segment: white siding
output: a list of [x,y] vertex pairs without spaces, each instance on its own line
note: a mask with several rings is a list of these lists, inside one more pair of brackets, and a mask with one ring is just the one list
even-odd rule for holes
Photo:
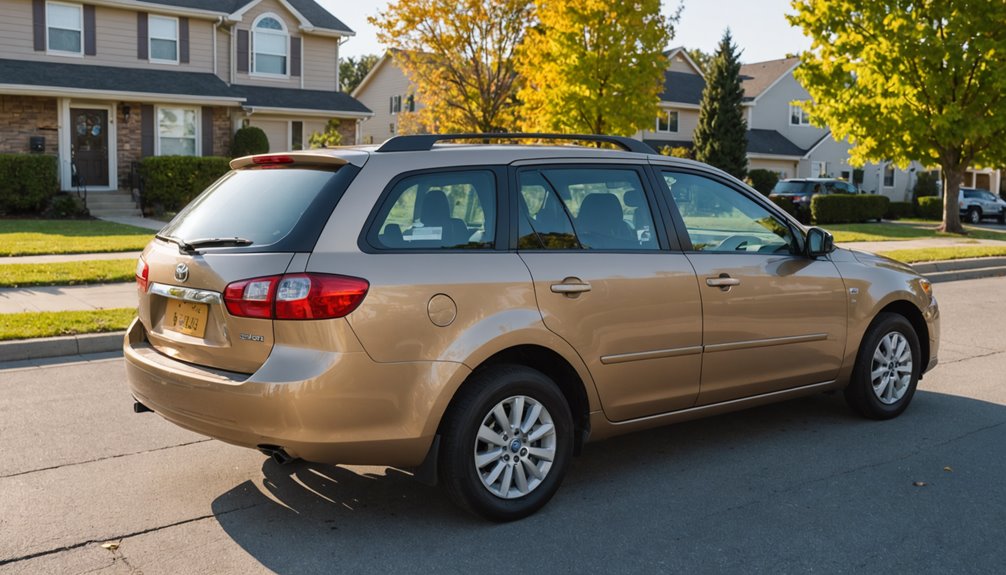
[[[682,109],[671,107],[663,107],[662,110],[678,110],[678,131],[673,133],[665,132],[657,132],[652,129],[642,131],[642,139],[647,140],[693,141],[694,132],[697,126],[698,118],[699,114],[698,110],[688,109]],[[656,119],[654,118],[653,126],[655,129]]]
[[[266,13],[272,13],[282,20],[289,36],[300,36],[299,29],[299,23],[295,16],[276,0],[263,0],[242,15],[242,21],[235,27],[233,40],[236,45],[238,29],[249,30],[249,72],[235,72],[235,84],[255,85],[282,88],[300,88],[302,80],[298,77],[277,78],[257,76],[250,73],[253,69],[254,35],[251,31],[251,26],[259,15]],[[287,67],[290,67],[292,58],[288,51]]]
[[797,162],[793,161],[760,159],[749,158],[748,163],[748,170],[760,169],[769,170],[780,175],[780,179],[783,179],[796,177],[797,167]]
[[808,149],[826,133],[826,129],[808,125],[790,125],[790,102],[809,100],[810,96],[796,80],[790,72],[768,91],[762,94],[751,112],[749,128],[775,130],[804,150]]
[[374,116],[364,121],[361,125],[361,144],[380,143],[393,136],[395,132],[389,127],[397,124],[397,115],[391,113],[389,107],[390,98],[395,95],[402,95],[404,109],[406,97],[412,88],[408,79],[392,59],[388,58],[379,68],[360,92],[356,94],[356,98],[374,112]]
[[339,89],[336,83],[336,70],[338,66],[338,41],[334,38],[308,35],[302,38],[304,88],[310,90],[316,90],[335,91]]

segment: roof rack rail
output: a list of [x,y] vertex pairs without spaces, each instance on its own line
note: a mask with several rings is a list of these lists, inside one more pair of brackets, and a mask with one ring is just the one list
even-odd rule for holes
[[465,134],[431,134],[395,136],[387,140],[378,148],[376,152],[393,152],[426,151],[431,150],[435,143],[447,140],[465,140],[534,139],[585,141],[608,143],[619,147],[626,151],[647,154],[653,154],[657,153],[652,147],[641,141],[625,137],[604,135],[588,134],[525,133],[469,133]]

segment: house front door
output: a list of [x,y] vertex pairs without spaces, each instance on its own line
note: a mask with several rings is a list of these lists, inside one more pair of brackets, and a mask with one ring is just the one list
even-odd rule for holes
[[73,185],[80,186],[106,187],[110,185],[109,176],[109,146],[108,127],[109,113],[107,109],[71,108],[70,113],[72,130],[71,137],[71,157],[76,169],[72,172]]

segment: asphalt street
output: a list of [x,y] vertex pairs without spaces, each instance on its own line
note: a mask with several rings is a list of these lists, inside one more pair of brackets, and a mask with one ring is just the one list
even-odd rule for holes
[[151,414],[132,414],[121,357],[114,355],[70,363],[20,364],[0,369],[0,573],[419,573],[439,572],[640,573],[700,572],[843,573],[1003,573],[1006,555],[1006,278],[936,284],[944,325],[939,366],[922,381],[912,406],[901,418],[883,423],[860,419],[846,408],[840,394],[818,396],[593,443],[575,461],[557,497],[537,515],[514,524],[492,525],[458,511],[437,488],[425,487],[400,470],[370,467],[338,467],[298,463],[280,467],[254,451],[233,447],[181,430]]

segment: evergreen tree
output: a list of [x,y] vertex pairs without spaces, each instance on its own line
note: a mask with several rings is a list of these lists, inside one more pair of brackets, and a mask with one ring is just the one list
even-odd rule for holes
[[716,53],[706,73],[706,86],[703,93],[697,126],[694,135],[694,150],[696,159],[721,169],[742,180],[747,173],[747,127],[742,110],[743,90],[741,86],[739,55],[728,28],[721,40]]

